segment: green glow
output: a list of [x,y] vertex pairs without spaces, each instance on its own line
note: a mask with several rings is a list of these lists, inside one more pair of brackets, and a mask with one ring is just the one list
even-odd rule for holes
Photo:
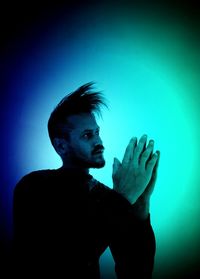
[[[193,100],[197,83],[196,77],[192,73],[192,66],[185,65],[181,59],[189,60],[190,54],[190,49],[184,36],[180,35],[179,30],[173,30],[172,34],[164,33],[162,39],[154,33],[154,41],[148,41],[150,37],[135,31],[134,39],[123,25],[121,30],[126,30],[122,41],[118,36],[110,38],[105,36],[104,41],[100,43],[103,48],[103,63],[99,61],[95,64],[93,60],[93,69],[99,69],[96,79],[102,81],[102,88],[106,88],[106,93],[111,102],[111,111],[104,116],[105,121],[102,125],[103,136],[107,150],[107,177],[104,169],[101,174],[93,172],[108,185],[113,185],[110,177],[113,157],[122,158],[125,147],[132,136],[140,136],[144,133],[155,139],[157,149],[161,151],[160,167],[157,185],[151,203],[151,217],[157,240],[157,250],[154,276],[159,279],[161,274],[168,274],[168,278],[192,266],[197,259],[197,255],[199,244],[199,238],[200,226],[198,222],[198,213],[200,209],[198,196],[199,192],[197,167],[199,160],[197,153],[198,148],[197,133],[198,122],[195,118],[197,113],[195,104]],[[104,65],[105,60],[109,61],[108,65]],[[189,252],[189,259],[184,257]]]
[[[110,111],[104,111],[103,120],[99,120],[105,147],[106,166],[101,170],[92,170],[91,173],[98,179],[112,188],[112,181],[111,177],[113,156],[122,159],[127,143],[132,136],[140,137],[144,133],[155,140],[155,148],[161,150],[161,155],[157,185],[151,201],[151,218],[157,241],[157,249],[154,278],[160,278],[160,274],[170,278],[181,270],[188,268],[196,263],[199,253],[200,243],[199,239],[200,231],[199,217],[200,207],[199,197],[200,193],[198,168],[199,162],[199,125],[198,120],[199,116],[198,105],[200,100],[198,88],[197,59],[199,50],[189,41],[187,32],[180,26],[160,21],[137,18],[133,20],[129,17],[123,17],[117,16],[112,22],[97,20],[96,24],[80,33],[75,37],[74,45],[81,47],[76,53],[74,64],[68,65],[68,55],[60,53],[63,67],[60,76],[48,81],[42,88],[38,88],[38,92],[52,92],[50,101],[55,105],[55,100],[59,101],[64,94],[89,81],[97,81],[97,89],[102,89],[110,103]],[[50,168],[60,166],[60,161],[49,143],[46,135],[38,154],[36,165],[40,162],[42,168],[46,168],[46,158],[48,154]],[[102,267],[112,263],[108,250],[101,258]],[[46,120],[52,108],[49,106],[43,118],[44,122],[40,128],[41,132],[46,128]],[[34,104],[38,108],[41,104],[41,95],[38,93],[38,104]],[[31,108],[29,114],[35,109],[32,103]],[[34,136],[30,134],[30,142]],[[59,46],[56,53],[59,53]]]

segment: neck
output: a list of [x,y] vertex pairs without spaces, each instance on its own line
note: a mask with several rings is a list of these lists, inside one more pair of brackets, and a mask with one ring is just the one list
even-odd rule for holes
[[80,166],[75,165],[77,166],[71,164],[63,163],[62,167],[60,168],[64,170],[66,169],[71,170],[74,172],[76,171],[77,172],[85,174],[89,174],[89,170],[88,168],[84,168]]

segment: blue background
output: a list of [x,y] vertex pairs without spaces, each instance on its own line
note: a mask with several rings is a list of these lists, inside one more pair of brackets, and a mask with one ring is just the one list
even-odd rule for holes
[[[108,186],[113,187],[111,178],[113,157],[117,157],[121,160],[127,143],[132,136],[140,137],[144,133],[155,140],[155,148],[161,150],[161,158],[157,185],[151,200],[151,218],[157,241],[157,249],[154,273],[154,278],[191,278],[199,275],[200,234],[199,212],[200,214],[199,185],[199,119],[199,11],[193,1],[167,2],[161,4],[149,1],[134,2],[126,1],[115,3],[111,1],[87,1],[83,3],[73,2],[63,5],[38,6],[31,3],[19,4],[5,8],[5,16],[2,20],[1,71],[1,163],[0,217],[1,233],[1,253],[6,262],[12,236],[12,195],[15,184],[24,175],[32,170],[61,167],[61,161],[48,140],[47,125],[49,114],[61,98],[86,82],[95,81],[97,90],[102,91],[109,102],[110,109],[103,112],[103,119],[98,119],[101,129],[101,134],[105,147],[106,166],[100,170],[90,170],[93,175]],[[114,278],[113,261],[108,248],[101,258],[102,278]]]

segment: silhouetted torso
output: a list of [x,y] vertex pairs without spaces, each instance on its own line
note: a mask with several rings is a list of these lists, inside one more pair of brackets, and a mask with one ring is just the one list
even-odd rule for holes
[[55,278],[91,278],[95,279],[100,278],[99,267],[99,257],[109,245],[116,264],[116,271],[119,278],[151,278],[155,249],[155,241],[153,232],[150,223],[150,219],[143,221],[137,219],[134,215],[134,208],[122,197],[114,191],[97,181],[90,175],[85,174],[62,169],[56,170],[47,170],[34,172],[25,176],[16,186],[14,194],[14,257],[15,273],[23,278],[30,278],[34,276],[45,278],[52,276]]

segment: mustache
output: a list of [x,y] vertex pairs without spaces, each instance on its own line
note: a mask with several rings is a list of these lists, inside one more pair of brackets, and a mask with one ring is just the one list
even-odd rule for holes
[[92,154],[94,154],[100,151],[103,151],[105,149],[103,145],[97,145],[92,152]]

